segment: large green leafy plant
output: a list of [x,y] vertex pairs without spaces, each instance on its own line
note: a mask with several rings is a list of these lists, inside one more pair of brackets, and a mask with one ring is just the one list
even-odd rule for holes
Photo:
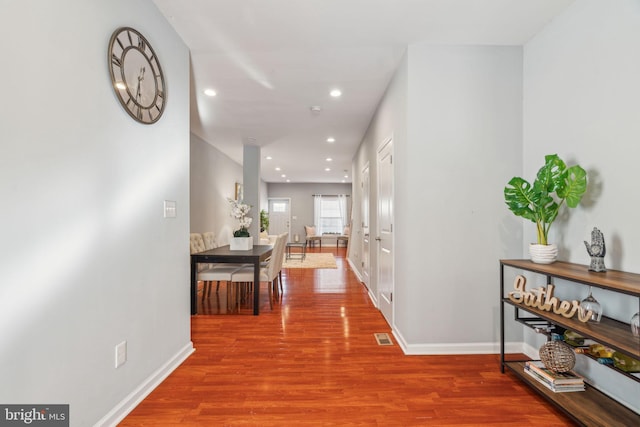
[[515,177],[510,180],[504,190],[505,201],[508,207],[515,215],[520,216],[535,223],[537,228],[537,243],[547,245],[548,232],[552,224],[557,217],[560,208],[565,202],[568,207],[575,208],[580,202],[587,188],[587,175],[585,170],[578,165],[567,167],[564,161],[555,154],[545,156],[545,165],[539,169],[535,180],[532,184],[520,177]]

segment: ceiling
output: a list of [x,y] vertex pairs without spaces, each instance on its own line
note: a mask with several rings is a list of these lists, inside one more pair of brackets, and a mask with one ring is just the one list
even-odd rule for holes
[[[243,144],[261,146],[262,179],[267,182],[351,182],[351,161],[377,106],[408,44],[418,42],[443,44],[522,45],[575,0],[188,0],[153,0],[191,50],[191,131],[242,165]],[[336,87],[342,91],[342,97],[332,98],[328,93]],[[208,87],[218,94],[212,98],[203,93]],[[336,142],[328,143],[327,137],[334,137]]]

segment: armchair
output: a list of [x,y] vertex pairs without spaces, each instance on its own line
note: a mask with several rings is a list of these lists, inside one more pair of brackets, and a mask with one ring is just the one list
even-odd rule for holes
[[305,232],[306,236],[305,237],[306,241],[309,246],[314,246],[315,248],[315,242],[319,242],[320,244],[320,250],[322,247],[322,238],[320,235],[316,235],[316,230],[315,226],[305,226]]

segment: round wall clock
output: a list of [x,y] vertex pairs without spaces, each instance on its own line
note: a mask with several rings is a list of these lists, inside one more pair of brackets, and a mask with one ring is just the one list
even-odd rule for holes
[[117,28],[111,37],[108,49],[108,57],[109,67],[113,88],[120,102],[129,115],[136,120],[145,124],[152,124],[159,120],[163,113],[167,97],[166,86],[163,73],[158,59],[151,45],[141,33],[130,27]]

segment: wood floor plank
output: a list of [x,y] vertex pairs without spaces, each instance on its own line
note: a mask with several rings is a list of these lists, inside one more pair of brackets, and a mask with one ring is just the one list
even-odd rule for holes
[[[573,423],[509,373],[500,374],[498,355],[405,356],[395,341],[387,324],[369,299],[366,288],[359,282],[344,258],[345,249],[325,248],[321,251],[337,254],[338,269],[315,270],[293,269],[283,271],[284,291],[270,311],[267,292],[261,292],[260,316],[251,316],[251,298],[247,298],[237,314],[228,314],[236,307],[228,307],[224,284],[217,294],[204,302],[199,295],[198,315],[192,317],[192,338],[196,351],[134,410],[122,421],[121,426],[426,426],[569,426]],[[379,346],[373,334],[387,332],[394,341],[394,346]]]

